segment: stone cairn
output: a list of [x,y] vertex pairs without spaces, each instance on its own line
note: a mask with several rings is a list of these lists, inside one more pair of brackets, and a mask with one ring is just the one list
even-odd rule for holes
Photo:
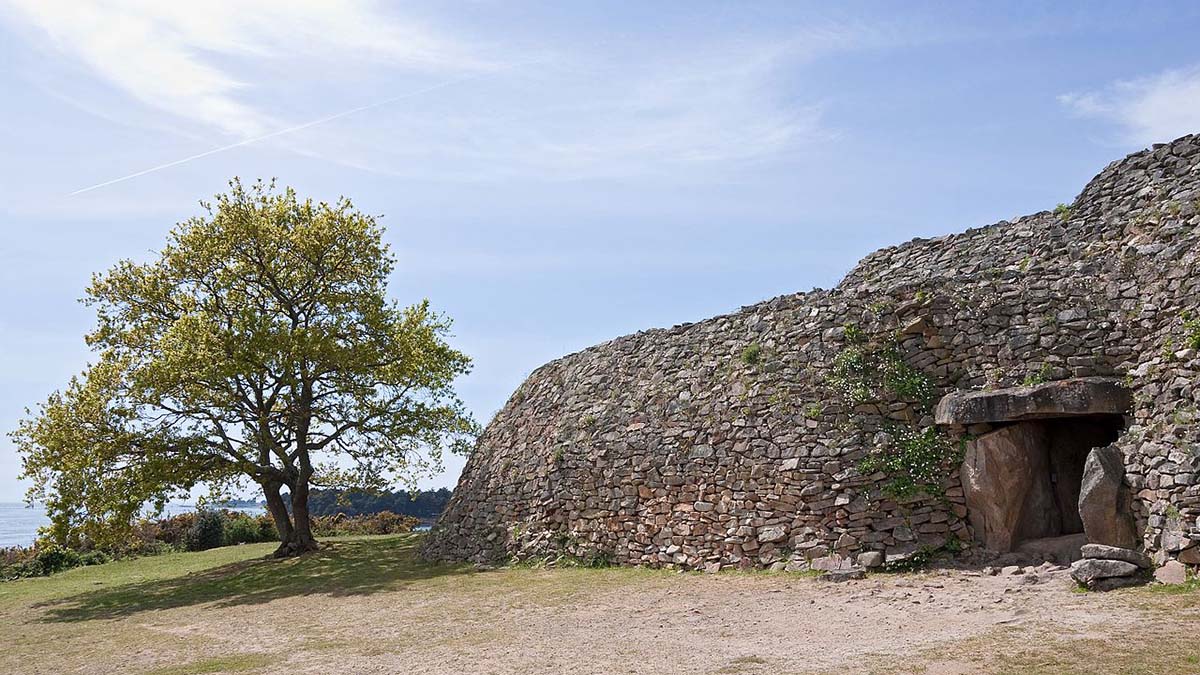
[[975,556],[983,543],[969,516],[959,469],[963,442],[992,430],[988,425],[937,425],[932,404],[952,392],[981,391],[1078,378],[1105,377],[1121,383],[1133,395],[1123,428],[1106,457],[1119,466],[1133,540],[1112,549],[1089,548],[1076,574],[1093,587],[1136,576],[1146,561],[1159,568],[1200,564],[1200,433],[1195,422],[1200,404],[1200,137],[1188,136],[1115,161],[1091,181],[1071,205],[965,232],[886,248],[868,256],[835,288],[774,298],[725,316],[615,339],[546,364],[532,373],[485,428],[447,508],[422,549],[429,559],[489,561],[543,556],[714,571],[729,567],[845,571],[889,565],[935,549]]

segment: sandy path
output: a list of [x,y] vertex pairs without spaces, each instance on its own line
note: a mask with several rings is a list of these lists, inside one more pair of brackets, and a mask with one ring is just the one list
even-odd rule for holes
[[[416,605],[381,596],[366,597],[354,612],[375,622],[398,623],[391,628],[365,627],[354,616],[326,617],[327,636],[334,632],[382,641],[377,652],[362,655],[338,654],[337,662],[348,671],[370,673],[405,671],[413,673],[783,673],[821,671],[859,672],[903,662],[925,648],[952,645],[1002,629],[1056,630],[1063,625],[1082,635],[1104,635],[1118,627],[1153,619],[1116,595],[1075,594],[1064,571],[1041,574],[1034,585],[1017,576],[995,576],[949,571],[916,575],[884,576],[841,584],[769,575],[659,576],[554,603],[471,594],[471,608],[445,598],[411,597],[424,605],[424,611],[413,611]],[[289,665],[298,672],[328,672],[331,654],[301,655]],[[930,672],[978,672],[978,666],[950,659],[932,659]],[[426,633],[414,637],[405,622],[420,615]],[[344,633],[332,627],[355,625]]]

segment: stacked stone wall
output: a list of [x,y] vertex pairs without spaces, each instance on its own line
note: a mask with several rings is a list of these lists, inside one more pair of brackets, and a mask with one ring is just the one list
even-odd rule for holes
[[[972,540],[953,450],[974,428],[935,428],[930,403],[950,391],[1016,386],[1068,377],[1120,376],[1135,393],[1129,426],[1119,439],[1144,546],[1162,561],[1169,557],[1200,563],[1197,407],[1200,330],[1200,277],[1196,270],[1200,227],[1200,137],[1189,136],[1115,162],[1089,183],[1071,207],[881,250],[865,258],[836,288],[784,296],[704,321],[622,337],[548,363],[529,376],[484,431],[443,516],[425,546],[430,558],[483,560],[561,554],[621,563],[696,568],[784,566],[805,568],[817,561],[875,551],[896,560],[923,548],[970,548]],[[936,447],[936,480],[907,490],[884,460],[923,440]]]

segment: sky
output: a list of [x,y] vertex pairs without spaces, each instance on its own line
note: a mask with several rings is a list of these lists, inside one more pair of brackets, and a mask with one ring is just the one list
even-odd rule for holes
[[[547,361],[619,335],[713,316],[778,295],[834,285],[860,258],[882,246],[958,231],[1068,203],[1108,162],[1155,143],[1200,130],[1200,4],[1132,3],[523,2],[391,3],[314,1],[0,0],[0,432],[85,367],[91,357],[82,339],[95,316],[78,302],[91,276],[126,258],[150,260],[173,224],[202,212],[197,202],[224,190],[229,179],[272,178],[323,201],[346,195],[364,212],[379,215],[399,261],[389,291],[404,304],[425,298],[455,321],[452,342],[475,360],[457,389],[478,420],[487,421],[532,370]],[[0,502],[23,498],[19,456],[6,436],[0,440]],[[463,460],[451,459],[444,474],[421,482],[423,487],[454,486]]]

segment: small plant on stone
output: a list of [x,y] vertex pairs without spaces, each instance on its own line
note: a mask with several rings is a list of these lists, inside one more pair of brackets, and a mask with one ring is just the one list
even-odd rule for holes
[[852,406],[872,401],[876,396],[871,384],[873,370],[866,352],[862,347],[855,346],[846,348],[835,357],[832,372],[829,377],[829,383],[846,403]]
[[846,324],[843,326],[844,336],[847,342],[853,344],[864,344],[867,340],[867,335],[861,328],[853,324]]
[[1166,362],[1170,362],[1175,360],[1175,340],[1173,336],[1167,336],[1164,341],[1161,353],[1162,360]]
[[824,412],[823,406],[814,402],[806,406],[804,410],[804,416],[808,419],[818,419]]
[[1049,363],[1043,363],[1039,370],[1033,373],[1027,374],[1022,383],[1025,386],[1035,386],[1049,381],[1053,372]]
[[1054,214],[1064,223],[1068,221],[1072,212],[1072,207],[1063,203],[1059,203],[1054,210]]
[[897,349],[889,348],[883,351],[881,355],[881,367],[884,387],[901,399],[927,404],[931,402],[935,394],[933,385],[929,378],[922,373],[905,362]]
[[1200,319],[1185,311],[1181,315],[1182,324],[1184,336],[1184,342],[1188,348],[1200,350]]
[[587,414],[581,419],[581,423],[583,427],[588,428],[592,428],[597,424],[598,420],[596,416],[592,414]]
[[760,361],[762,356],[762,347],[757,343],[752,343],[744,348],[741,354],[741,359],[744,364],[751,366],[757,365]]

